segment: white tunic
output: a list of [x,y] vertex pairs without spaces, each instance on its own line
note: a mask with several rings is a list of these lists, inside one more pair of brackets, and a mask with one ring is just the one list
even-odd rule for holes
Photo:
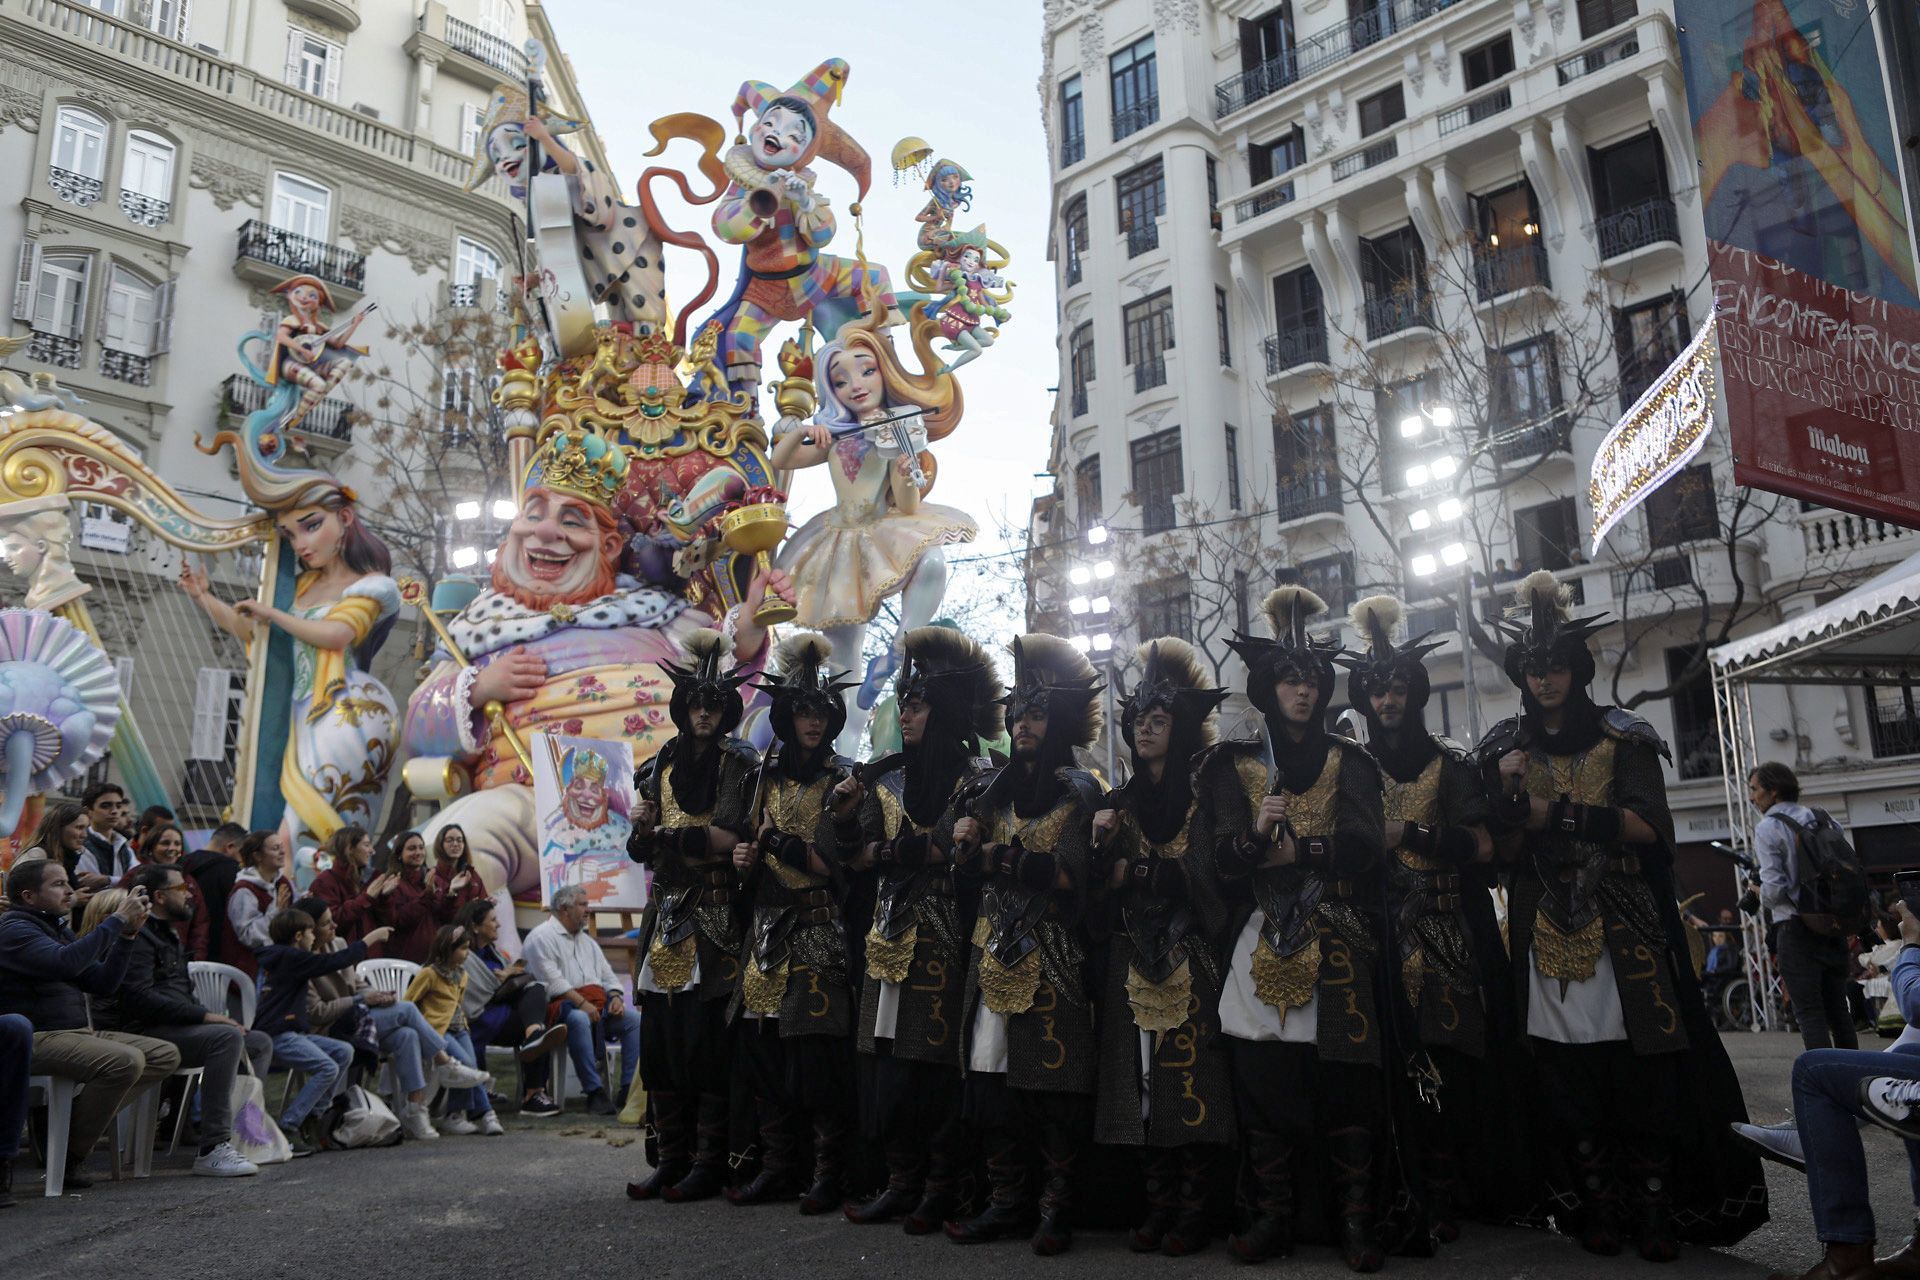
[[1008,1070],[1007,1015],[993,1012],[983,1000],[978,1008],[973,1026],[968,1067],[970,1071],[986,1074],[1006,1074]]
[[1317,1040],[1317,990],[1304,1006],[1288,1010],[1283,1021],[1280,1011],[1259,998],[1252,976],[1252,956],[1266,922],[1265,914],[1257,909],[1250,916],[1235,944],[1230,967],[1222,992],[1219,1006],[1222,1029],[1225,1035],[1245,1040],[1316,1044]]
[[1532,1036],[1564,1044],[1590,1044],[1629,1039],[1610,953],[1602,949],[1592,979],[1569,982],[1563,998],[1560,979],[1544,977],[1540,972],[1537,951],[1530,950],[1529,956],[1533,969],[1528,986],[1527,1031]]

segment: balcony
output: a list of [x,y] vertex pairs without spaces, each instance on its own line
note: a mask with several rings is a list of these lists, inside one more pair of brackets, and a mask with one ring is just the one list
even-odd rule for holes
[[1268,378],[1275,377],[1286,371],[1306,365],[1324,365],[1328,363],[1328,349],[1324,326],[1307,327],[1303,326],[1281,331],[1263,338],[1262,345]]
[[171,206],[170,201],[122,189],[119,196],[119,206],[122,212],[133,224],[154,229],[169,218]]
[[1676,590],[1694,585],[1692,557],[1683,552],[1678,552],[1629,569],[1613,571],[1613,588],[1616,598]]
[[1390,0],[1315,35],[1276,58],[1216,84],[1216,120],[1274,94],[1301,79],[1316,74],[1452,6],[1460,0]]
[[1518,245],[1497,249],[1476,245],[1473,252],[1476,290],[1479,301],[1484,302],[1528,288],[1549,286],[1548,257],[1545,246],[1536,237]]
[[1595,224],[1601,259],[1605,261],[1655,244],[1679,242],[1677,213],[1671,197],[1661,195],[1598,216]]
[[1132,106],[1115,111],[1113,117],[1113,141],[1117,142],[1159,121],[1159,104],[1157,94]]
[[1457,635],[1459,630],[1458,606],[1446,603],[1413,604],[1407,611],[1406,631],[1409,636],[1448,636]]
[[1920,717],[1895,714],[1883,715],[1877,703],[1869,695],[1869,732],[1872,756],[1876,759],[1920,755]]
[[1320,516],[1339,516],[1344,508],[1339,476],[1333,471],[1315,470],[1282,485],[1275,494],[1275,515],[1278,522],[1284,524]]
[[1143,225],[1131,227],[1125,233],[1129,260],[1158,248],[1160,243],[1157,220],[1148,220]]
[[306,14],[348,32],[356,30],[360,24],[359,0],[286,0],[287,7],[297,12]]
[[1089,402],[1088,391],[1084,386],[1073,390],[1070,397],[1070,408],[1072,418],[1078,418],[1086,416],[1089,411]]
[[1365,170],[1395,159],[1399,153],[1397,135],[1370,145],[1358,151],[1349,153],[1335,160],[1331,168],[1332,180],[1338,182]]
[[445,42],[455,50],[516,82],[525,81],[528,75],[525,53],[510,40],[448,15],[446,19]]
[[34,330],[27,352],[29,358],[61,368],[78,370],[81,366],[83,339],[77,335],[69,336]]
[[98,201],[103,193],[104,187],[102,180],[73,171],[49,165],[47,183],[56,196],[64,202],[83,208],[90,207]]
[[[1498,579],[1490,588],[1480,579],[1480,575],[1475,574],[1475,594],[1479,601],[1478,613],[1483,622],[1490,624],[1507,617],[1518,609],[1520,604],[1515,584],[1531,570],[1523,568],[1512,571],[1512,576]],[[1587,602],[1584,578],[1570,576],[1572,570],[1566,566],[1555,570],[1570,593],[1569,602],[1573,607],[1584,607]]]
[[102,347],[99,367],[101,375],[113,380],[147,388],[152,382],[153,356],[119,351]]
[[1801,515],[1805,555],[1810,559],[1817,557],[1843,557],[1850,566],[1889,562],[1903,558],[1915,550],[1918,540],[1913,530],[1881,520],[1822,508]]
[[1295,197],[1295,185],[1289,180],[1282,183],[1268,186],[1255,194],[1236,201],[1234,207],[1236,223],[1244,223],[1292,202]]
[[1363,304],[1368,341],[1376,341],[1411,329],[1432,327],[1431,296],[1425,288],[1415,290],[1397,291],[1386,297],[1370,297]]
[[[344,400],[329,398],[319,402],[294,426],[296,432],[341,444],[350,443],[352,406]],[[265,407],[271,391],[242,373],[229,376],[222,384],[222,410],[225,414],[242,417]]]
[[1722,777],[1723,768],[1720,739],[1716,726],[1711,724],[1677,730],[1674,751],[1675,768],[1681,780],[1692,780]]
[[1636,31],[1621,35],[1597,47],[1560,61],[1555,65],[1558,84],[1564,87],[1585,76],[1593,74],[1613,64],[1637,55],[1642,47],[1640,33]]
[[[299,235],[252,219],[240,228],[235,272],[271,286],[279,284],[289,275],[310,274],[352,293],[355,302],[365,289],[365,256],[344,247]],[[348,300],[335,296],[336,303],[345,306]]]
[[1439,135],[1444,137],[1495,116],[1510,109],[1512,104],[1512,86],[1503,86],[1437,116],[1436,124]]
[[1060,166],[1064,169],[1085,159],[1086,147],[1084,130],[1063,137],[1061,147]]
[[1557,412],[1556,419],[1505,430],[1496,429],[1489,438],[1488,453],[1501,464],[1529,463],[1557,453],[1570,453],[1569,429],[1567,424],[1557,420]]
[[1134,390],[1137,394],[1166,385],[1168,378],[1166,357],[1163,353],[1143,358],[1134,364],[1133,369]]
[[1216,84],[1215,118],[1219,119],[1272,94],[1295,82],[1299,77],[1298,61],[1295,50],[1287,50],[1279,56]]

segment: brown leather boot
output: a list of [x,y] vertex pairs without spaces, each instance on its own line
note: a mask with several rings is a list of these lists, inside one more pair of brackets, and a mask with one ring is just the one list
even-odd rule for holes
[[657,1163],[651,1174],[640,1182],[629,1182],[626,1189],[629,1199],[646,1200],[656,1198],[690,1173],[692,1162],[689,1138],[693,1120],[691,1099],[679,1092],[657,1091],[649,1097],[657,1136]]
[[1916,1217],[1914,1233],[1896,1253],[1875,1259],[1875,1267],[1882,1280],[1920,1280],[1920,1217]]
[[1252,1130],[1247,1135],[1248,1155],[1255,1188],[1254,1215],[1245,1230],[1231,1236],[1228,1245],[1233,1256],[1243,1263],[1261,1263],[1274,1256],[1287,1256],[1293,1252],[1295,1201],[1292,1162],[1294,1149],[1288,1136]]
[[1876,1268],[1872,1244],[1850,1244],[1828,1243],[1821,1261],[1800,1275],[1774,1273],[1768,1280],[1876,1280],[1881,1274]]
[[1145,1193],[1148,1210],[1146,1217],[1130,1232],[1129,1247],[1134,1252],[1147,1253],[1160,1251],[1164,1236],[1177,1219],[1179,1210],[1178,1151],[1166,1148],[1148,1148],[1143,1156]]

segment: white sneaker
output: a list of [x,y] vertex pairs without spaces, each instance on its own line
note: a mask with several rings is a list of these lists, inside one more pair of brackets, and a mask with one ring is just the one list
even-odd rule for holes
[[241,1156],[229,1142],[221,1142],[210,1151],[196,1158],[191,1171],[194,1175],[214,1177],[243,1177],[258,1174],[258,1168],[254,1163]]
[[440,1135],[434,1128],[424,1103],[408,1103],[404,1109],[401,1121],[404,1134],[409,1138],[419,1140],[437,1140]]
[[1920,1140],[1920,1080],[1898,1077],[1878,1077],[1862,1081],[1857,1091],[1862,1113],[1866,1119],[1909,1140]]
[[479,1119],[478,1124],[482,1136],[504,1136],[504,1129],[493,1111],[489,1111]]
[[1763,1126],[1747,1123],[1732,1123],[1730,1127],[1735,1136],[1747,1144],[1763,1157],[1805,1173],[1806,1162],[1802,1141],[1795,1122],[1789,1120],[1780,1124]]
[[493,1078],[489,1073],[470,1067],[456,1060],[451,1060],[435,1067],[436,1083],[449,1089],[459,1089],[491,1086]]
[[442,1135],[471,1135],[480,1132],[479,1126],[462,1114],[456,1112],[443,1117],[439,1123],[439,1129]]

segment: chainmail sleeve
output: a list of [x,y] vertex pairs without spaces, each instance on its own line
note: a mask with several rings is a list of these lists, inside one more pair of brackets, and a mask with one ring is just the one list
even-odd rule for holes
[[1614,802],[1618,808],[1632,811],[1655,830],[1657,838],[1656,844],[1635,846],[1644,856],[1658,850],[1658,857],[1669,864],[1674,859],[1675,831],[1659,757],[1652,747],[1632,739],[1621,739],[1616,742],[1614,766]]
[[1342,878],[1362,875],[1378,867],[1384,855],[1384,797],[1378,766],[1360,750],[1343,748],[1338,784],[1334,838],[1331,854],[1332,872]]
[[748,811],[751,805],[758,767],[753,760],[751,750],[728,744],[723,751],[711,825],[722,828],[734,834],[737,840],[751,840],[754,823]]
[[[1211,947],[1218,952],[1224,944],[1229,921],[1229,911],[1215,861],[1215,806],[1207,803],[1207,793],[1201,791],[1191,819],[1188,852],[1184,862],[1189,904],[1199,928]],[[1225,772],[1233,773],[1230,762]]]
[[1481,776],[1474,765],[1449,753],[1443,753],[1440,779],[1439,812],[1442,824],[1448,827],[1486,826],[1489,819],[1489,804]]

